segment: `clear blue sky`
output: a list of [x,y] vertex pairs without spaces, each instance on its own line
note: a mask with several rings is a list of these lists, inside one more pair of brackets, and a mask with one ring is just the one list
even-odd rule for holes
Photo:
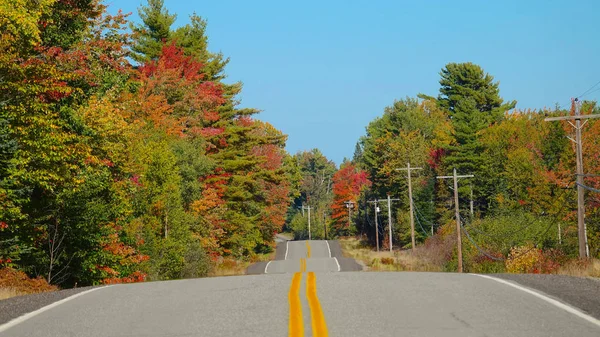
[[[600,12],[600,0],[570,1],[504,1],[375,1],[332,0],[320,1],[184,1],[166,0],[165,4],[169,11],[178,15],[175,27],[187,23],[189,14],[195,12],[207,20],[210,50],[222,52],[232,59],[226,70],[229,82],[243,81],[242,106],[262,109],[258,118],[269,122],[289,135],[287,150],[293,153],[313,148],[320,148],[325,155],[339,164],[345,156],[351,159],[357,141],[365,132],[365,126],[395,100],[421,93],[437,95],[440,69],[448,62],[475,62],[500,81],[501,96],[508,100],[518,100],[517,109],[552,107],[557,103],[567,106],[571,97],[578,96],[600,80],[600,52],[598,16]],[[105,0],[111,13],[121,8],[126,12],[133,12],[132,20],[138,21],[137,8],[144,0]],[[599,90],[584,98],[597,100],[600,96]]]

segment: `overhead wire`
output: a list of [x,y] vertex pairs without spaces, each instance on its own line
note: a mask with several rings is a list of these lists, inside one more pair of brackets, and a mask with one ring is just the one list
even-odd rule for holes
[[435,223],[431,222],[427,223],[427,221],[423,215],[416,206],[416,205],[413,200],[412,204],[414,209],[416,210],[415,217],[416,218],[420,228],[425,235],[426,236],[428,237],[432,235],[426,231],[422,225],[421,221],[419,219],[419,214],[421,218],[422,218],[426,225],[428,224],[432,226],[433,228],[434,224]]
[[415,215],[415,219],[416,219],[419,226],[421,230],[424,234],[427,237],[431,235],[428,233],[427,232],[423,227],[419,219],[419,217],[416,213]]
[[439,226],[439,225],[432,222],[428,221],[413,201],[413,207],[416,211],[417,213],[421,215],[421,217],[424,221],[426,225],[433,225],[437,227]]
[[485,251],[473,240],[461,221],[460,225],[463,231],[466,235],[469,240],[476,248],[481,254],[493,260],[498,261],[502,261],[506,260],[503,258],[499,258],[492,255],[491,255]]
[[600,189],[596,189],[582,184],[576,182],[575,184],[578,186],[582,187],[583,188],[592,192],[599,193],[600,193]]
[[594,90],[590,92],[589,92],[586,94],[581,97],[583,97],[599,91],[600,91],[600,88],[598,88]]
[[[502,258],[494,257],[481,248],[471,237],[465,227],[462,223],[464,219],[461,217],[460,225],[467,237],[480,253],[485,256],[494,260],[499,261],[505,260],[508,258]],[[558,217],[564,209],[566,203],[562,203],[562,205],[558,212],[555,214],[554,221],[551,221],[545,230],[541,233],[536,236],[542,237],[547,235],[550,230],[555,224]],[[538,248],[534,245],[529,249],[519,254],[514,256],[510,256],[511,259],[515,259],[527,254],[534,249]],[[563,190],[561,197],[567,192]]]
[[585,91],[585,92],[578,96],[576,97],[579,98],[584,97],[584,96],[596,91],[598,91],[598,89],[595,90],[590,92],[590,90],[594,89],[594,88],[600,84],[600,81],[599,81]]

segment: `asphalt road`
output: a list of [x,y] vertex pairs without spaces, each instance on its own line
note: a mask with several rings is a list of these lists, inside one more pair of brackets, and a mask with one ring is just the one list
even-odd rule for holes
[[[307,241],[288,241],[278,236],[279,239],[275,256],[275,260],[268,262],[261,262],[251,265],[247,270],[247,274],[251,275],[264,274],[291,273],[300,271],[300,266],[297,262],[302,258],[306,258],[307,267],[307,271],[320,272],[361,271],[363,267],[353,259],[344,257],[339,242],[332,240],[312,240],[307,247]],[[311,251],[311,256],[307,258],[309,246]]]
[[[519,286],[513,281],[468,274],[436,273],[387,273],[339,272],[331,242],[318,241],[285,242],[286,252],[282,259],[270,262],[266,274],[109,286],[82,292],[53,307],[16,322],[0,325],[0,336],[286,336],[325,336],[324,331],[330,336],[524,336],[600,336],[600,322],[577,309],[542,294]],[[592,283],[591,292],[597,291]]]

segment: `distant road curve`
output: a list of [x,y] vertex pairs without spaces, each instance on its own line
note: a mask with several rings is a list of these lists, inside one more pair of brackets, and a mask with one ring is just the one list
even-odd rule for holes
[[[342,272],[351,271],[359,271],[363,270],[362,266],[353,259],[344,257],[342,251],[339,241],[335,240],[312,240],[313,254],[307,261],[309,270],[318,271]],[[275,257],[274,261],[264,262],[259,262],[249,266],[246,272],[249,275],[255,275],[269,273],[289,273],[297,271],[298,267],[297,263],[297,259],[306,255],[305,241],[283,241],[277,242]]]

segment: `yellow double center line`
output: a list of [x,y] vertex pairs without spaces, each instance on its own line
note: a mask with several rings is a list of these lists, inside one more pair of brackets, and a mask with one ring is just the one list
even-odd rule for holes
[[[302,315],[302,309],[299,292],[303,272],[306,272],[306,258],[300,258],[300,272],[296,272],[293,277],[288,297],[290,307],[289,322],[289,337],[304,337],[304,327]],[[312,335],[315,337],[328,337],[328,332],[323,312],[317,295],[316,276],[314,272],[308,272],[307,279],[306,294],[311,314],[311,319]],[[308,241],[306,241],[307,255],[308,259],[311,255],[311,249]]]

